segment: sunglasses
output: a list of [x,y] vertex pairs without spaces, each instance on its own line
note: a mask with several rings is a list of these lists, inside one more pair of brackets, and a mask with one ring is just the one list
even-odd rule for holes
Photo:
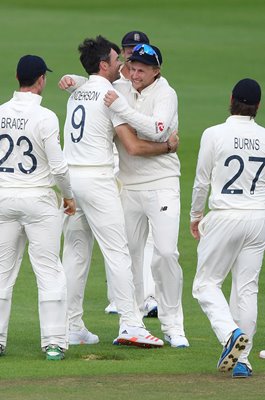
[[134,47],[133,52],[135,51],[139,52],[140,55],[145,54],[152,55],[150,56],[155,56],[157,63],[157,64],[160,68],[160,64],[158,56],[156,52],[150,45],[146,44],[139,44]]

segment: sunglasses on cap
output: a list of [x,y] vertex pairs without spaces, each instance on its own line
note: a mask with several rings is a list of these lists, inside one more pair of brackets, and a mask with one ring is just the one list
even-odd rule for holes
[[145,54],[152,55],[150,56],[155,56],[157,63],[159,67],[161,66],[159,60],[158,56],[156,52],[150,45],[146,44],[139,44],[134,47],[133,52],[135,51],[139,52],[140,55]]

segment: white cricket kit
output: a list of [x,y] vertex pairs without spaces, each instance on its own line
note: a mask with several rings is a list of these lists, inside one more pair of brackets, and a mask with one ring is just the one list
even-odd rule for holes
[[61,214],[57,197],[52,187],[56,182],[62,190],[64,197],[72,198],[67,164],[62,152],[59,141],[59,126],[57,117],[53,112],[41,106],[41,96],[28,92],[15,92],[11,100],[0,107],[0,197],[1,201],[0,216],[0,344],[6,344],[13,288],[18,274],[25,245],[25,234],[29,241],[29,256],[37,280],[42,347],[52,343],[67,349],[66,280],[59,256],[61,231]]
[[[144,255],[144,267],[143,271],[144,281],[144,298],[146,299],[151,296],[151,297],[155,297],[155,285],[151,271],[150,266],[153,254],[153,241],[150,229],[149,234],[145,248]],[[80,219],[76,220],[76,224],[75,237],[77,237],[77,228],[79,224],[80,230],[79,235],[80,233],[79,241],[83,243],[84,249],[82,252],[84,256],[83,260],[87,260],[87,265],[90,265],[90,260],[92,252],[93,246],[93,235],[87,226],[85,231],[81,230],[85,227],[80,223]],[[66,75],[71,77],[75,81],[75,85],[68,88],[67,91],[71,93],[87,82],[88,80],[87,78],[76,75]],[[113,143],[114,165],[114,174],[118,176],[119,170],[119,155],[115,143]],[[107,296],[110,303],[115,303],[114,296],[108,275],[108,269],[106,266],[107,286]],[[130,80],[124,77],[120,71],[121,78],[113,84],[119,83],[119,88],[124,82],[125,86],[122,90],[128,90],[128,83],[130,83]],[[85,287],[85,283],[80,281],[80,288],[79,292],[84,293]],[[73,218],[71,218],[70,223],[73,229]],[[79,299],[79,303],[78,307],[81,308],[81,299]],[[80,259],[75,261],[76,265],[80,263]],[[162,82],[166,79],[161,78]],[[91,243],[88,247],[87,242]],[[80,264],[79,267],[80,270]]]
[[[113,128],[122,122],[105,106],[103,100],[107,91],[113,89],[111,83],[106,79],[98,75],[92,75],[85,83],[72,93],[68,101],[64,135],[64,150],[69,166],[73,190],[78,206],[78,210],[73,220],[66,217],[64,229],[65,236],[63,262],[68,282],[68,297],[70,324],[70,330],[80,330],[84,325],[82,320],[83,310],[82,304],[86,280],[88,273],[92,247],[92,237],[90,227],[98,243],[109,268],[108,274],[110,278],[118,311],[121,315],[120,322],[133,326],[143,326],[142,320],[136,304],[131,267],[131,263],[125,231],[124,217],[119,192],[113,170]],[[80,254],[79,250],[85,246],[85,237],[90,238],[90,243],[84,248],[88,249]],[[83,243],[75,239],[76,232],[80,237],[81,231],[84,232]]]
[[[182,307],[181,303],[182,291],[182,270],[178,262],[179,253],[177,249],[180,209],[179,187],[180,165],[178,156],[173,153],[151,157],[133,156],[129,155],[117,137],[115,139],[119,154],[119,164],[120,170],[118,176],[123,184],[123,190],[121,195],[125,218],[130,253],[132,258],[134,280],[138,304],[142,312],[144,300],[143,269],[144,249],[148,234],[148,220],[151,225],[154,243],[154,250],[152,262],[152,271],[156,286],[156,292],[155,296],[158,302],[158,315],[164,333],[170,336],[174,334],[184,335]],[[114,83],[114,87],[127,99],[129,106],[121,96],[111,105],[110,109],[132,126],[136,130],[139,137],[155,141],[163,141],[167,139],[170,133],[178,128],[177,95],[162,76],[140,93],[133,88],[130,81],[120,79]]]
[[[202,219],[199,225],[201,237],[198,249],[198,264],[193,286],[193,294],[198,300],[203,310],[207,315],[218,338],[222,344],[226,343],[232,331],[239,326],[249,337],[250,341],[239,360],[250,365],[247,358],[252,346],[252,339],[256,330],[258,278],[261,267],[265,245],[265,129],[248,116],[230,116],[225,123],[206,129],[202,136],[192,197],[191,220],[198,220],[202,218],[210,187],[209,207],[211,211]],[[232,273],[232,290],[229,307],[221,290],[222,284],[230,269]]]

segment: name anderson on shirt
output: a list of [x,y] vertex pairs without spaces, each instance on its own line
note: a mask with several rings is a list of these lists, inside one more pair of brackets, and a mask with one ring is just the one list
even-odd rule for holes
[[100,92],[92,91],[75,91],[72,96],[76,100],[88,100],[97,101],[100,95]]

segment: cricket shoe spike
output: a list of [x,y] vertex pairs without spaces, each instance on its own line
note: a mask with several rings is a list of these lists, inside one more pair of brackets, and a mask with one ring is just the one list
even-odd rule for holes
[[217,367],[219,371],[224,372],[232,370],[236,364],[240,355],[245,348],[249,340],[246,334],[244,333],[238,328],[238,329],[234,330],[231,335],[228,341],[224,347],[222,353],[218,362]]

